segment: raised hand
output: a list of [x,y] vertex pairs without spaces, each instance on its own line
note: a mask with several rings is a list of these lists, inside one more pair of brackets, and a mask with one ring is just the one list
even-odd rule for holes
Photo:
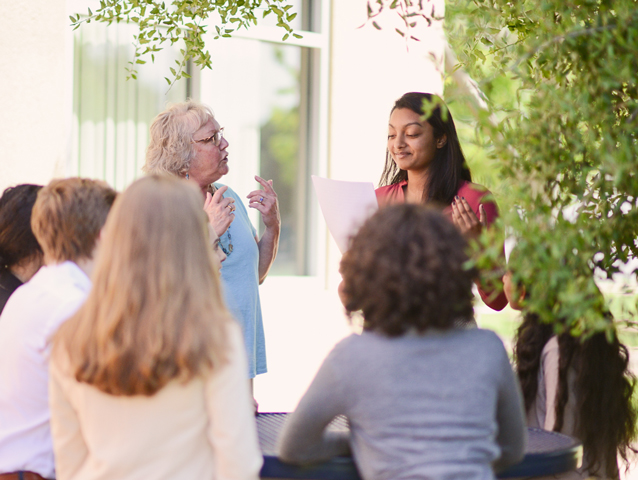
[[460,230],[462,234],[468,238],[477,238],[481,233],[484,227],[487,227],[487,217],[482,203],[479,207],[479,217],[474,213],[465,198],[456,196],[452,204],[452,216],[453,222]]
[[262,215],[263,222],[267,228],[275,228],[279,229],[281,222],[278,204],[278,200],[277,195],[272,186],[272,180],[267,181],[258,176],[255,176],[255,180],[263,187],[263,190],[261,189],[250,192],[247,196],[249,200],[249,207],[257,209]]
[[215,191],[214,196],[209,192],[206,193],[206,197],[204,205],[204,210],[208,216],[209,222],[219,237],[224,234],[236,216],[234,214],[235,207],[233,198],[224,198],[223,195],[227,190],[228,186],[223,186]]

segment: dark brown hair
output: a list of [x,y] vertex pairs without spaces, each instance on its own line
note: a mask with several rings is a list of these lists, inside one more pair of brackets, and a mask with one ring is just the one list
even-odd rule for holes
[[[616,335],[609,341],[603,332],[592,335],[584,340],[565,333],[558,335],[559,355],[559,376],[555,407],[556,420],[552,430],[561,431],[563,427],[565,408],[569,399],[568,375],[571,370],[575,375],[576,412],[575,434],[583,443],[584,455],[590,475],[618,478],[617,454],[627,463],[629,452],[633,451],[631,444],[636,435],[637,411],[631,400],[635,386],[635,377],[628,371],[628,352],[626,347],[620,343]],[[538,377],[543,349],[554,333],[552,325],[542,323],[536,314],[528,312],[518,330],[514,352],[518,376],[520,381],[527,411],[532,408],[538,389]],[[607,471],[601,471],[604,465]]]
[[117,194],[103,181],[75,177],[71,178],[53,180],[39,191],[32,213],[31,224],[34,233],[44,252],[46,258],[55,262],[72,261],[91,258],[98,237]]
[[456,227],[440,212],[420,205],[402,204],[389,206],[380,210],[367,221],[352,240],[349,250],[343,256],[340,267],[344,282],[343,290],[348,315],[362,309],[366,329],[378,331],[389,336],[399,336],[410,330],[422,332],[431,327],[442,329],[451,328],[455,319],[468,320],[473,318],[473,297],[471,289],[473,273],[464,268],[468,258],[465,252],[466,243]]
[[31,213],[37,197],[38,191],[43,187],[39,185],[23,184],[7,188],[0,199],[0,269],[13,266],[35,255],[42,255],[42,250],[31,229]]
[[[436,140],[446,134],[447,142],[442,148],[437,148],[435,156],[429,167],[428,176],[428,181],[425,187],[423,203],[434,202],[444,205],[450,205],[463,181],[471,182],[471,175],[462,151],[452,116],[449,110],[440,98],[433,94],[417,92],[411,92],[405,94],[394,103],[391,113],[398,109],[408,109],[421,116],[424,116],[424,102],[439,102],[426,120],[432,126]],[[389,152],[386,150],[386,162],[380,179],[379,186],[391,185],[407,180],[407,171],[399,169]]]

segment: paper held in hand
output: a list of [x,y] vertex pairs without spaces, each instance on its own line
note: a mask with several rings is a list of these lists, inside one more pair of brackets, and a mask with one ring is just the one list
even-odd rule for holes
[[342,254],[347,250],[349,238],[354,235],[367,219],[377,211],[378,205],[374,189],[374,185],[370,182],[357,182],[333,180],[312,175],[312,179],[322,212],[330,232]]

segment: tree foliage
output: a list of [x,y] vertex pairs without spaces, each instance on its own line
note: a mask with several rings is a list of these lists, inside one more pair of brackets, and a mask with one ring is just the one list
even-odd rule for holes
[[[591,0],[575,1],[553,0],[448,0],[445,18],[447,38],[459,58],[459,66],[467,70],[485,94],[490,109],[478,115],[478,129],[492,141],[490,153],[499,163],[503,185],[500,189],[504,226],[518,241],[510,269],[529,287],[527,306],[555,325],[558,331],[569,329],[576,335],[605,330],[611,335],[611,325],[601,313],[607,307],[594,282],[595,278],[613,278],[622,267],[636,280],[636,267],[626,267],[627,262],[638,257],[638,150],[636,140],[638,121],[638,93],[636,79],[638,68],[638,8],[635,0]],[[498,259],[500,247],[494,230],[483,239],[490,246],[479,262],[487,272],[491,260]],[[416,4],[413,0],[377,0],[388,8]],[[514,85],[513,94],[503,98],[496,89],[503,85],[504,78]]]
[[[494,142],[494,155],[500,160],[504,179],[507,183],[509,210],[504,218],[518,239],[517,253],[512,262],[513,269],[530,287],[529,306],[547,319],[578,334],[612,329],[600,312],[605,308],[593,280],[597,276],[612,279],[631,258],[638,258],[638,190],[636,133],[638,110],[638,93],[635,74],[638,66],[638,11],[634,0],[565,2],[552,0],[512,2],[498,1],[453,2],[449,37],[455,46],[460,60],[481,85],[488,98],[497,78],[508,77],[517,82],[516,101],[505,104],[491,103],[492,111],[498,113],[499,122],[495,127],[483,121]],[[636,279],[635,266],[630,273]]]
[[139,25],[139,33],[134,36],[135,56],[128,71],[130,77],[135,79],[137,75],[134,65],[147,63],[142,57],[150,55],[154,61],[154,54],[162,49],[167,43],[171,45],[183,40],[182,59],[176,61],[176,67],[170,67],[171,78],[165,77],[169,85],[183,77],[188,78],[186,66],[190,59],[201,68],[212,68],[211,58],[204,41],[204,36],[207,32],[213,15],[217,15],[220,20],[214,26],[215,32],[213,38],[229,37],[240,28],[247,28],[252,25],[257,25],[258,17],[264,18],[272,14],[277,18],[277,26],[284,30],[283,41],[291,35],[297,38],[302,37],[293,32],[290,22],[298,15],[291,11],[292,5],[288,5],[286,0],[167,0],[162,2],[155,0],[100,0],[100,7],[94,12],[89,8],[86,16],[77,14],[70,16],[73,28],[78,28],[82,23],[99,22],[110,23],[124,21]]

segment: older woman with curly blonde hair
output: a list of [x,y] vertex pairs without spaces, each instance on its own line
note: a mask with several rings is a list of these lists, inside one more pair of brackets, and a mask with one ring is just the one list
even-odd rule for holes
[[267,371],[264,335],[258,286],[264,281],[277,253],[281,224],[277,195],[270,181],[254,176],[263,188],[251,192],[247,195],[249,208],[255,208],[260,212],[266,228],[261,238],[258,237],[240,197],[229,187],[216,182],[229,172],[228,142],[223,134],[223,129],[209,108],[197,102],[191,100],[171,105],[155,118],[150,128],[150,139],[144,168],[147,173],[168,174],[187,179],[197,184],[202,194],[202,201],[211,225],[220,239],[220,246],[228,257],[222,272],[225,298],[231,312],[241,324],[249,360],[248,376],[252,378]]
[[198,190],[183,180],[153,176],[136,181],[118,198],[105,226],[93,276],[93,287],[85,304],[56,334],[51,360],[50,400],[52,432],[56,462],[56,476],[59,480],[90,479],[188,478],[207,479],[257,479],[262,460],[259,450],[248,384],[245,380],[246,360],[240,329],[225,308],[220,290],[219,261],[211,248],[206,219]]
[[[362,479],[466,478],[494,479],[494,471],[522,460],[526,433],[520,392],[502,343],[492,331],[460,327],[472,319],[472,277],[466,270],[465,241],[456,227],[440,213],[420,205],[400,204],[381,209],[359,230],[341,261],[343,280],[342,296],[347,313],[363,312],[364,332],[342,340],[328,356],[282,433],[279,456],[283,461],[302,464],[319,461],[351,450]],[[339,414],[349,419],[350,433],[346,436],[326,432],[325,427]]]

